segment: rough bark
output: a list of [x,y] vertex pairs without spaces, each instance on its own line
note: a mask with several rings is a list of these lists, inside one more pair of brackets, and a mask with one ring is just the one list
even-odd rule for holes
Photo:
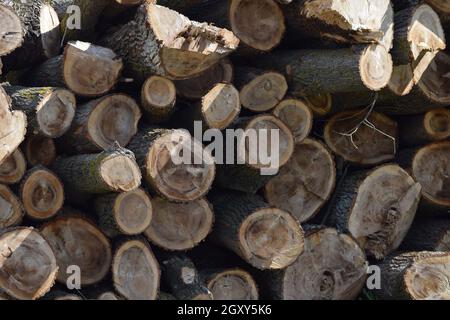
[[434,251],[443,252],[450,251],[450,221],[445,217],[440,218],[434,217],[430,218],[420,217],[415,220],[400,248],[401,251]]
[[5,159],[3,163],[0,166],[0,184],[12,185],[17,183],[21,180],[25,173],[27,167],[25,158],[23,154],[20,149],[16,149],[9,157]]

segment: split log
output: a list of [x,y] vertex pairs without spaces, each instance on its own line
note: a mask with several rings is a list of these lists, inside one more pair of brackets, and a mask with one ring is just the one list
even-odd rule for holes
[[64,188],[58,177],[51,171],[41,166],[37,166],[27,172],[20,185],[20,197],[28,217],[37,220],[46,220],[51,218],[57,214],[63,206],[65,197]]
[[21,202],[11,190],[7,185],[0,184],[0,229],[3,229],[19,225],[22,221],[24,214]]
[[116,142],[121,146],[125,147],[137,132],[137,127],[142,114],[138,105],[133,98],[123,94],[112,94],[101,98],[90,101],[82,105],[77,108],[73,123],[70,129],[62,139],[61,147],[69,154],[78,153],[93,153],[108,149]]
[[411,252],[390,257],[383,262],[380,266],[381,270],[381,289],[373,291],[379,299],[400,300],[450,300],[449,294],[450,286],[448,280],[450,276],[450,253],[446,252]]
[[67,44],[64,50],[64,54],[50,59],[28,72],[24,81],[33,86],[67,87],[77,95],[85,97],[97,97],[102,96],[111,91],[120,79],[123,66],[122,61],[112,50],[85,42],[75,41]]
[[345,178],[337,191],[336,198],[331,210],[330,224],[343,231],[349,232],[364,249],[368,255],[380,260],[398,248],[406,235],[415,217],[420,199],[421,187],[408,173],[396,165],[385,165],[370,171],[364,171],[353,173]]
[[311,132],[313,125],[313,114],[311,110],[307,104],[300,100],[292,99],[287,99],[282,101],[277,105],[273,111],[273,114],[281,120],[290,128],[293,133],[296,143],[300,143],[308,137]]
[[0,56],[6,55],[12,52],[22,45],[24,38],[24,32],[21,21],[19,17],[15,11],[1,3],[0,4]]
[[415,220],[411,228],[401,246],[400,249],[405,252],[410,251],[430,251],[445,252],[450,251],[450,220],[446,218],[438,218],[435,217],[431,218],[420,218]]
[[364,253],[359,246],[350,236],[342,234],[331,228],[307,226],[305,242],[305,252],[296,260],[294,264],[283,270],[272,272],[265,272],[259,275],[259,283],[266,299],[287,300],[349,300],[357,297],[365,284],[367,267],[368,263]]
[[327,121],[324,132],[324,139],[330,149],[345,160],[361,166],[376,165],[394,159],[397,151],[398,135],[398,126],[396,122],[383,114],[366,110],[349,111],[339,113]]
[[129,300],[157,300],[160,284],[160,267],[148,244],[141,240],[127,240],[118,246],[115,252],[112,267],[112,275],[114,287],[119,294]]
[[180,14],[167,8],[146,2],[138,10],[134,19],[116,31],[108,35],[101,42],[116,51],[125,61],[127,74],[138,82],[143,81],[149,76],[153,74],[164,76],[173,80],[189,78],[199,74],[232,52],[237,48],[239,41],[230,31],[212,26],[205,23],[200,23],[192,21]]
[[55,257],[51,247],[38,231],[32,228],[22,228],[8,229],[4,230],[0,236],[0,287],[10,296],[17,299],[26,300],[35,300],[45,295],[53,285],[58,272],[58,268]]
[[147,183],[148,187],[155,193],[171,201],[178,202],[187,202],[194,201],[203,197],[210,189],[215,177],[215,166],[213,158],[209,152],[185,130],[156,129],[151,127],[147,127],[140,132],[133,138],[128,147],[133,151]]
[[58,159],[55,163],[53,167],[55,171],[62,180],[64,184],[71,189],[79,192],[99,194],[113,192],[125,192],[134,190],[140,186],[141,180],[141,173],[132,153],[125,149],[116,146],[99,154],[93,154],[79,155],[71,157]]
[[249,273],[241,269],[227,269],[225,270],[202,270],[200,273],[200,277],[212,294],[215,300],[223,300],[221,301],[230,300],[238,301],[251,300],[259,300],[259,292],[255,281]]
[[33,136],[28,136],[22,147],[25,153],[25,156],[27,160],[29,165],[32,167],[39,165],[50,167],[57,158],[57,152],[55,144],[53,139],[46,137],[38,135],[31,135]]
[[214,223],[214,213],[209,203],[203,199],[187,203],[175,203],[167,201],[161,198],[154,198],[152,201],[154,212],[152,220],[149,227],[145,231],[146,237],[154,244],[168,251],[180,251],[192,249],[205,239],[211,231]]
[[0,166],[0,183],[10,185],[19,183],[24,175],[27,167],[25,158],[23,154],[20,149],[16,149],[9,157],[5,159],[3,163]]
[[269,204],[278,208],[282,209],[291,213],[302,223],[312,219],[327,202],[330,198],[334,190],[336,179],[336,166],[332,155],[322,143],[316,140],[308,138],[302,142],[297,142],[294,153],[290,161],[281,169],[279,174],[271,180],[266,185],[264,189],[265,198]]
[[158,76],[150,76],[144,83],[141,90],[141,105],[144,111],[145,116],[148,123],[155,124],[163,123],[169,120],[175,111],[176,101],[176,89],[174,83],[170,80],[166,78]]
[[143,233],[149,226],[153,215],[152,203],[149,197],[145,191],[141,189],[117,194],[108,194],[97,197],[94,202],[94,209],[99,219],[99,225],[101,229],[108,237],[113,238],[119,235],[137,235]]
[[61,284],[65,285],[71,274],[67,273],[68,267],[74,265],[80,268],[81,277],[80,282],[82,286],[88,286],[99,282],[106,276],[110,269],[111,263],[111,246],[109,241],[104,234],[100,232],[94,224],[82,217],[74,214],[66,214],[56,218],[44,225],[41,230],[42,235],[46,238],[55,254],[57,263],[59,268],[57,279]]
[[293,263],[304,250],[304,244],[303,231],[298,221],[289,213],[279,209],[271,207],[258,196],[221,191],[211,195],[209,199],[213,205],[216,217],[216,226],[210,238],[216,243],[234,252],[251,265],[259,269],[282,269]]
[[34,88],[29,88],[17,86],[12,86],[7,83],[0,85],[12,99],[12,109],[22,111],[27,115],[28,129],[29,133],[37,134],[52,138],[56,138],[62,136],[70,127],[74,117],[76,108],[76,97],[68,90],[48,87]]

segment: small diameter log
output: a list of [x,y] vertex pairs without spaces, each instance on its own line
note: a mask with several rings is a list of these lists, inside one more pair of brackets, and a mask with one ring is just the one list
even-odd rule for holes
[[372,90],[379,91],[387,85],[392,74],[393,64],[391,57],[387,50],[382,45],[371,45],[351,48],[327,50],[297,50],[281,51],[266,55],[255,60],[255,64],[266,69],[274,69],[284,74],[290,84],[290,93],[295,97],[328,93],[334,93]]
[[152,219],[152,212],[153,214],[152,203],[149,197],[145,191],[141,189],[118,194],[110,194],[97,197],[94,202],[94,209],[99,218],[99,226],[104,233],[111,238],[121,235],[137,235],[143,233],[149,226]]
[[50,138],[38,135],[32,135],[27,138],[22,147],[25,153],[25,156],[29,164],[29,166],[33,167],[39,165],[50,167],[56,159],[57,155],[57,152],[54,140]]
[[179,202],[187,202],[194,201],[203,197],[210,189],[215,177],[215,167],[214,160],[209,152],[185,130],[179,130],[157,129],[150,127],[144,129],[133,138],[128,147],[133,151],[140,166],[148,186],[154,192],[170,201]]
[[75,116],[73,123],[70,129],[62,139],[62,147],[68,154],[81,153],[93,153],[108,149],[116,142],[121,146],[125,147],[137,132],[137,126],[142,114],[138,105],[133,98],[123,94],[112,94],[89,102],[78,107]]
[[331,197],[336,181],[336,166],[332,155],[322,143],[316,140],[308,138],[302,142],[297,142],[294,153],[290,161],[281,169],[279,174],[268,182],[264,189],[265,200],[271,205],[289,212],[293,214],[301,223],[305,222],[313,218]]
[[150,76],[144,83],[141,90],[141,103],[147,122],[154,124],[164,123],[164,122],[168,121],[175,111],[176,99],[176,89],[174,83],[170,80],[166,78],[158,76]]
[[401,245],[400,250],[405,251],[430,251],[445,252],[450,251],[450,220],[442,217],[424,218],[419,217],[419,218],[415,220],[410,230]]
[[260,197],[255,195],[247,195],[222,191],[214,194],[209,197],[213,205],[216,216],[216,225],[211,237],[214,242],[234,252],[250,264],[259,269],[282,269],[293,263],[304,250],[304,239],[303,231],[298,221],[289,213],[279,209],[271,207]]
[[218,83],[226,83],[228,84],[232,82],[234,77],[234,69],[232,63],[228,58],[224,58],[217,64],[209,68],[199,75],[193,78],[186,80],[179,80],[174,82],[176,87],[177,93],[180,97],[190,100],[199,100],[204,96]]
[[154,198],[152,201],[154,212],[150,226],[145,231],[146,237],[154,244],[168,251],[178,251],[189,250],[195,247],[206,238],[212,229],[214,221],[214,213],[209,203],[203,199],[187,203],[176,203],[170,202],[161,198]]
[[123,66],[122,61],[112,50],[85,42],[77,41],[70,42],[65,46],[64,54],[50,59],[27,73],[25,81],[32,86],[41,86],[66,87],[72,91],[77,95],[85,97],[98,97],[104,95],[113,89],[119,80]]
[[19,17],[22,29],[21,31],[16,29],[16,20],[10,15],[6,15],[5,31],[14,33],[5,35],[9,46],[14,46],[21,38],[23,33],[23,41],[20,47],[3,58],[3,63],[8,70],[17,70],[22,69],[26,66],[31,66],[44,60],[55,56],[60,53],[61,32],[60,27],[60,22],[56,12],[50,4],[43,0],[34,0],[29,2],[25,2],[21,0],[1,0],[0,4],[7,6]]
[[116,31],[108,35],[103,39],[102,43],[116,51],[124,60],[127,68],[128,75],[132,77],[138,82],[143,81],[149,76],[153,74],[166,77],[174,80],[190,78],[199,74],[232,52],[237,48],[239,41],[230,31],[218,28],[208,24],[195,22],[176,12],[164,7],[153,4],[149,1],[144,3],[138,10],[135,18]]
[[22,45],[24,38],[24,32],[21,21],[19,17],[14,10],[9,7],[4,5],[5,4],[0,3],[0,56],[6,55],[14,51],[14,50]]
[[215,300],[233,300],[237,301],[250,300],[259,300],[259,292],[255,281],[249,273],[241,269],[227,269],[225,270],[202,270],[199,277],[203,280],[207,287],[211,292]]
[[0,183],[10,185],[20,182],[25,173],[27,165],[25,158],[23,154],[20,149],[16,149],[8,158],[6,158],[0,166]]
[[129,240],[123,242],[115,251],[112,267],[112,276],[115,289],[119,294],[129,300],[157,300],[160,284],[160,268],[158,262],[154,256],[148,244],[141,240]]
[[141,180],[141,173],[132,153],[125,149],[116,146],[99,154],[90,154],[58,159],[53,166],[55,171],[67,187],[79,192],[99,194],[113,192],[125,192],[134,190],[140,186]]
[[379,299],[390,300],[450,300],[450,286],[448,280],[450,276],[450,253],[446,252],[428,252],[417,252],[405,253],[390,257],[380,264],[381,272],[381,289],[372,291]]
[[300,100],[292,99],[287,99],[282,101],[277,105],[273,111],[273,114],[281,120],[290,128],[293,133],[296,142],[300,143],[310,135],[313,125],[313,113],[307,104]]
[[400,145],[402,148],[406,148],[419,146],[436,141],[445,140],[450,138],[450,110],[442,108],[432,110],[424,114],[418,115],[406,116],[398,118],[399,128]]
[[328,93],[320,93],[313,95],[309,95],[302,97],[307,106],[311,109],[315,116],[319,117],[323,117],[327,115],[331,112],[332,108],[332,95]]
[[42,166],[37,166],[27,172],[21,183],[19,194],[25,210],[28,216],[29,217],[36,220],[44,220],[54,217],[60,210],[64,203],[64,188],[60,180],[54,173]]
[[421,194],[421,185],[415,182],[411,176],[397,165],[385,165],[371,171],[364,171],[353,173],[345,178],[337,191],[336,198],[330,217],[330,223],[343,231],[348,231],[365,250],[368,255],[380,260],[398,248],[408,231],[416,214]]
[[2,84],[3,89],[12,98],[12,109],[22,111],[26,114],[29,127],[29,133],[38,134],[51,138],[56,138],[62,136],[69,128],[74,118],[76,107],[76,98],[69,90],[49,87],[35,88],[29,88],[17,86],[12,86],[8,84]]
[[80,268],[81,276],[80,282],[82,286],[88,286],[99,282],[106,276],[110,269],[112,257],[110,242],[100,230],[92,223],[80,216],[71,214],[64,216],[60,216],[44,225],[41,230],[42,235],[46,238],[55,254],[59,270],[57,278],[58,282],[65,285],[71,274],[67,272],[69,266],[77,266]]
[[324,134],[324,138],[326,143],[331,150],[345,160],[361,166],[376,165],[394,159],[397,150],[398,136],[398,128],[396,122],[383,114],[366,109],[362,110],[341,112],[329,119],[325,127]]
[[240,99],[243,107],[254,112],[265,112],[271,110],[283,99],[287,92],[288,86],[286,79],[283,75],[277,72],[268,71],[247,67],[239,67],[235,69],[235,75],[234,82],[236,86],[240,91]]
[[22,221],[24,214],[23,208],[21,203],[14,193],[13,193],[7,185],[0,184],[0,229],[3,229],[19,225]]
[[364,252],[350,236],[343,234],[332,228],[316,227],[307,226],[305,241],[305,252],[290,266],[284,270],[272,272],[265,272],[259,275],[259,283],[266,299],[287,300],[348,300],[355,299],[360,293],[365,284],[367,267],[368,263]]
[[213,300],[212,294],[210,291],[201,280],[194,264],[188,257],[183,254],[173,255],[166,254],[161,260],[161,264],[163,280],[165,284],[170,290],[173,295],[179,300]]
[[26,300],[35,300],[45,295],[54,284],[58,269],[55,256],[52,249],[39,232],[32,228],[22,228],[8,229],[4,230],[0,236],[0,287],[10,296],[17,299]]

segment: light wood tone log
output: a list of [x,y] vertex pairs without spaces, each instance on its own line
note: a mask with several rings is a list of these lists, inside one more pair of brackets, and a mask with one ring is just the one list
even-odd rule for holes
[[67,44],[64,50],[64,54],[50,59],[30,71],[26,76],[25,82],[32,86],[40,86],[67,87],[77,95],[85,97],[97,97],[102,96],[111,91],[120,79],[123,66],[122,60],[110,49],[80,41],[74,41]]
[[421,194],[421,187],[407,172],[396,165],[389,164],[377,168],[371,171],[362,171],[353,173],[345,178],[337,191],[336,198],[331,211],[329,223],[335,226],[340,230],[349,232],[364,249],[368,255],[380,260],[398,248],[406,235],[415,217]]
[[233,251],[250,264],[259,269],[283,269],[293,263],[304,250],[304,239],[303,231],[298,221],[289,213],[279,209],[271,207],[258,196],[220,191],[210,195],[209,199],[213,205],[216,217],[216,225],[210,238],[216,243]]
[[127,73],[138,82],[143,81],[149,76],[153,74],[164,76],[171,79],[186,79],[197,75],[218,62],[222,58],[234,51],[240,42],[229,30],[218,28],[208,24],[195,22],[178,13],[167,8],[146,2],[139,9],[134,19],[116,31],[106,36],[101,42],[110,47],[123,57],[127,69]]
[[150,76],[144,83],[141,90],[141,105],[144,111],[144,114],[148,123],[155,124],[163,123],[169,120],[175,111],[176,101],[176,89],[174,83],[170,80],[166,78],[158,76]]
[[3,163],[0,166],[0,183],[9,185],[18,183],[24,175],[27,167],[25,157],[20,149],[16,149],[9,157],[5,159]]
[[431,218],[419,217],[414,222],[411,228],[401,246],[400,250],[404,252],[411,251],[435,251],[446,252],[450,251],[450,220],[445,217],[433,217]]
[[102,232],[92,223],[84,218],[80,215],[73,213],[68,213],[58,217],[47,223],[41,229],[42,235],[46,238],[55,254],[57,263],[60,270],[57,277],[58,282],[65,285],[70,274],[66,273],[69,266],[75,265],[80,268],[81,276],[81,286],[88,286],[99,282],[106,276],[110,269],[112,257],[110,242]]
[[21,202],[11,190],[7,185],[0,184],[0,229],[3,229],[19,225],[22,221],[24,214],[23,208]]
[[55,144],[53,139],[46,137],[38,135],[27,136],[25,143],[24,141],[22,148],[25,152],[25,156],[29,165],[29,166],[33,167],[39,165],[50,167],[57,158],[57,152]]
[[117,292],[128,300],[157,300],[160,284],[160,268],[158,262],[154,256],[148,244],[141,240],[135,240],[131,239],[123,242],[115,251],[112,267],[113,284]]
[[206,200],[202,199],[188,203],[176,203],[170,202],[161,198],[154,198],[152,202],[154,209],[153,217],[149,227],[145,231],[145,236],[154,244],[166,250],[173,251],[180,251],[192,249],[205,239],[212,230],[214,221],[214,214],[211,206]]
[[269,204],[278,208],[282,209],[291,213],[302,223],[312,219],[327,202],[330,198],[334,190],[336,179],[336,166],[332,155],[322,143],[316,140],[308,138],[302,142],[297,142],[294,153],[290,161],[281,169],[279,174],[268,182],[264,189],[265,198]]
[[21,21],[18,15],[6,5],[0,3],[0,55],[1,56],[7,55],[22,45],[24,38],[24,31],[22,27]]
[[313,114],[311,110],[307,104],[300,100],[292,99],[285,99],[278,104],[273,111],[273,114],[281,120],[290,128],[293,133],[296,143],[300,143],[308,137],[311,132],[313,125]]
[[21,228],[8,229],[4,230],[0,236],[0,287],[10,296],[17,299],[26,300],[35,300],[45,295],[54,284],[58,269],[55,256],[47,241],[35,229],[20,227]]

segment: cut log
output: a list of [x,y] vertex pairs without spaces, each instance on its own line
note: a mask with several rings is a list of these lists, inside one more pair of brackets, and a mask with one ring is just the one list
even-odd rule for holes
[[203,197],[210,189],[215,177],[215,166],[213,158],[209,152],[185,130],[179,130],[157,129],[149,127],[141,131],[133,138],[128,147],[135,153],[137,161],[141,168],[147,183],[151,190],[161,196],[171,201],[178,202],[185,202],[194,201]]
[[0,3],[0,52],[0,56],[6,55],[14,51],[14,50],[22,45],[24,38],[24,31],[22,27],[21,21],[18,15],[10,8]]
[[327,115],[331,112],[332,108],[332,95],[328,93],[324,93],[324,94],[319,93],[319,94],[312,95],[308,95],[303,97],[302,98],[310,109],[312,110],[315,116],[322,117]]
[[366,278],[367,262],[364,252],[350,236],[342,234],[331,228],[307,226],[305,242],[305,252],[297,259],[295,263],[284,270],[272,272],[265,272],[260,275],[260,281],[264,294],[264,299],[289,300],[347,300],[354,299],[358,296],[365,284]]
[[144,83],[141,90],[141,104],[148,123],[155,124],[163,123],[168,121],[175,111],[176,99],[176,89],[174,83],[170,80],[166,78],[158,76],[150,76]]
[[25,173],[26,169],[26,161],[24,156],[20,149],[16,149],[9,157],[5,159],[3,163],[0,166],[0,183],[10,185],[20,182]]
[[99,218],[99,226],[105,234],[111,238],[121,235],[137,235],[143,233],[149,226],[153,215],[152,203],[149,197],[145,191],[141,189],[118,194],[110,194],[97,197],[94,203],[94,209]]
[[380,260],[398,248],[408,231],[416,214],[421,194],[421,186],[405,171],[396,165],[385,165],[370,171],[364,171],[353,173],[345,178],[337,191],[336,198],[332,208],[329,223],[340,230],[349,232],[364,249],[368,255]]
[[255,281],[249,273],[241,269],[227,269],[225,270],[202,270],[200,273],[200,277],[204,282],[213,295],[214,299],[223,301],[228,300],[240,301],[249,300],[259,300],[259,292]]
[[313,125],[313,114],[310,108],[303,101],[294,99],[287,99],[280,102],[273,111],[273,114],[281,120],[290,128],[293,133],[296,143],[300,143],[310,135]]
[[55,171],[65,184],[69,188],[79,192],[99,194],[113,192],[125,192],[134,190],[140,186],[141,180],[141,173],[133,155],[130,151],[116,146],[99,154],[78,155],[71,157],[58,159],[53,166]]
[[28,136],[22,147],[25,153],[25,156],[30,166],[33,167],[39,165],[50,167],[56,159],[57,155],[56,147],[53,139],[46,137],[38,135],[32,135]]
[[77,41],[67,43],[63,55],[51,58],[39,66],[31,70],[26,76],[25,82],[32,86],[40,86],[67,87],[77,95],[85,97],[97,97],[102,96],[112,90],[119,80],[123,66],[122,61],[112,50],[85,42]]
[[61,146],[68,154],[79,153],[93,153],[108,149],[116,142],[121,146],[125,147],[137,132],[137,126],[142,114],[138,105],[133,98],[123,94],[112,94],[89,102],[77,108],[74,120],[70,129],[62,140]]
[[54,173],[42,166],[37,166],[27,172],[20,185],[20,197],[28,217],[37,220],[46,220],[51,218],[59,212],[64,203],[64,188],[60,180]]
[[97,228],[94,224],[79,216],[72,214],[67,214],[56,218],[44,225],[41,230],[42,234],[48,241],[55,254],[57,263],[60,271],[57,277],[58,282],[65,285],[71,274],[67,272],[69,266],[78,266],[81,274],[80,282],[82,286],[88,286],[99,282],[106,276],[110,269],[112,257],[110,241]]
[[13,33],[5,34],[8,41],[7,50],[11,45],[15,46],[23,34],[23,42],[19,48],[13,51],[3,58],[3,63],[8,70],[17,70],[22,69],[26,66],[31,66],[59,54],[61,50],[60,44],[61,38],[60,22],[56,12],[50,4],[43,0],[35,0],[28,2],[20,0],[1,0],[0,4],[7,6],[19,17],[22,29],[22,31],[17,30],[17,22],[11,14],[5,16],[6,20],[5,31]]
[[107,301],[123,300],[121,297],[114,292],[110,291],[106,291],[98,295],[97,299],[95,300],[109,300]]
[[173,251],[180,251],[192,249],[205,239],[212,229],[214,221],[214,213],[209,203],[203,199],[188,203],[175,203],[167,201],[161,198],[154,198],[152,202],[154,209],[154,214],[150,225],[145,231],[146,237],[154,244],[166,250]]
[[444,22],[449,22],[450,20],[450,1],[448,0],[425,0],[426,4],[427,3],[437,11],[441,18]]
[[23,208],[21,203],[14,193],[13,193],[7,185],[0,184],[0,229],[3,229],[19,225],[22,221],[24,214]]
[[394,159],[397,150],[398,136],[398,127],[396,122],[383,114],[366,109],[364,110],[341,112],[329,119],[324,130],[324,139],[331,150],[345,160],[361,166],[376,165]]
[[450,220],[446,218],[438,218],[434,217],[430,219],[421,217],[415,220],[411,228],[401,246],[400,249],[405,252],[410,251],[430,251],[445,252],[450,251]]
[[411,252],[390,257],[383,262],[380,266],[381,270],[381,289],[372,291],[378,298],[388,300],[450,300],[450,286],[448,280],[450,276],[450,253],[446,252]]
[[199,74],[232,52],[237,48],[239,41],[230,31],[212,26],[205,23],[200,23],[192,21],[180,14],[167,8],[146,2],[139,9],[134,19],[116,31],[111,33],[103,39],[102,43],[116,51],[123,58],[127,68],[127,73],[138,82],[143,81],[149,76],[153,74],[164,76],[171,79],[186,79]]
[[212,194],[209,198],[213,205],[216,216],[216,224],[211,239],[218,244],[231,250],[257,269],[283,269],[293,263],[304,250],[304,244],[303,231],[298,221],[286,211],[271,207],[258,196],[235,193],[229,193],[223,191]]
[[276,207],[292,213],[301,223],[305,222],[313,218],[331,197],[336,181],[336,167],[333,157],[326,147],[320,142],[316,140],[308,138],[302,142],[297,142],[294,153],[290,161],[280,170],[280,174],[275,177],[267,183],[264,190],[265,198],[269,204]]
[[232,64],[228,58],[224,58],[217,64],[209,68],[202,73],[198,76],[187,80],[181,80],[175,81],[177,93],[180,97],[191,100],[196,100],[200,99],[204,96],[218,83],[224,83],[228,84],[232,82],[234,77],[234,69]]
[[254,112],[265,112],[272,109],[283,99],[287,92],[288,86],[286,79],[282,74],[275,72],[268,71],[247,67],[237,67],[235,70],[235,75],[234,82],[236,86],[240,91],[240,97],[242,106]]
[[58,268],[55,257],[52,249],[42,235],[34,229],[21,227],[22,228],[8,229],[4,230],[0,236],[0,287],[10,296],[17,299],[26,300],[35,300],[45,295],[53,285],[58,272]]
[[159,292],[161,272],[160,267],[149,246],[144,240],[132,240],[125,241],[119,245],[115,252],[112,267],[113,284],[117,292],[128,300],[156,300]]

